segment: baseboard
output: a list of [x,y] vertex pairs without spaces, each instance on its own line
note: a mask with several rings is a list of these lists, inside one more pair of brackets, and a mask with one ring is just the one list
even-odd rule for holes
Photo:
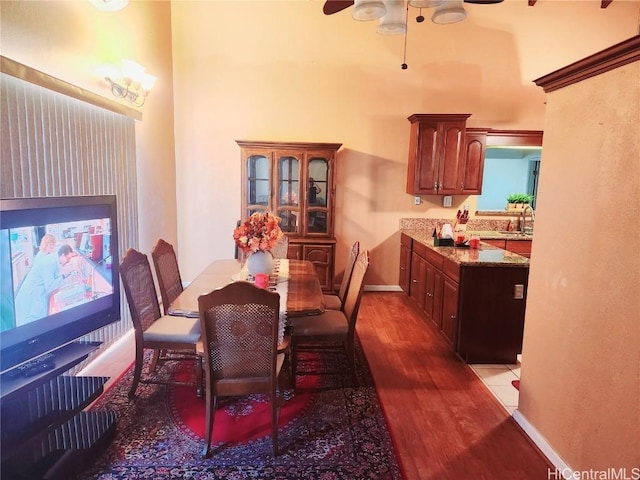
[[395,292],[399,292],[403,291],[399,285],[365,285],[364,287],[364,291],[377,291],[384,292],[382,291]]
[[[127,331],[118,339],[114,343],[110,345],[102,352],[90,361],[77,375],[99,375],[114,376],[122,372],[113,372],[109,365],[112,365],[112,357],[123,355],[122,351],[127,348],[127,344],[131,342],[135,345],[135,331],[133,327]],[[135,347],[133,347],[133,351],[135,352]]]
[[575,478],[572,470],[553,449],[551,446],[535,427],[529,423],[527,419],[521,414],[519,410],[515,410],[512,415],[517,424],[521,427],[526,434],[549,460],[556,469],[556,473],[548,478],[568,479]]

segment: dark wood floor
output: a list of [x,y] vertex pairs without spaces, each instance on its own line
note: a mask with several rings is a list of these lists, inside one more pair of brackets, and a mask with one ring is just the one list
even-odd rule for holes
[[544,480],[548,478],[548,469],[551,465],[469,367],[454,355],[450,346],[432,324],[422,317],[404,293],[388,292],[364,292],[356,330],[372,371],[377,390],[400,458],[401,466],[408,480],[422,479],[439,480],[493,480],[510,479]]

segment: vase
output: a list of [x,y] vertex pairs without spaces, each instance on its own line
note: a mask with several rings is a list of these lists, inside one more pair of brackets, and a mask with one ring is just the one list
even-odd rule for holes
[[253,276],[258,273],[262,273],[271,274],[273,270],[274,266],[274,260],[273,256],[270,251],[258,251],[250,254],[246,261],[248,273]]

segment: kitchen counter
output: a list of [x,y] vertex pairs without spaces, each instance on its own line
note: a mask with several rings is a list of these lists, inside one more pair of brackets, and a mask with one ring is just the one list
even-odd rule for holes
[[[459,265],[470,266],[502,266],[529,267],[529,259],[520,255],[481,242],[479,249],[472,249],[468,248],[435,246],[432,235],[432,231],[428,231],[424,229],[403,229],[401,232],[453,262]],[[484,233],[488,233],[485,236],[479,235],[481,239],[485,238],[512,239],[511,236],[525,236],[518,232],[512,232],[505,234],[498,232],[473,232],[475,234]],[[522,239],[530,240],[532,236],[528,235]]]
[[479,236],[481,240],[486,239],[506,240],[527,241],[533,241],[533,235],[529,233],[525,233],[517,231],[488,231],[484,230],[480,231],[468,230],[466,231],[467,236],[474,235]]

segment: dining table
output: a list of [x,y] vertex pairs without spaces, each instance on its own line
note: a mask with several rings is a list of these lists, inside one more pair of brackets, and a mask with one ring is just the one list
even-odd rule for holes
[[[281,296],[281,313],[285,314],[287,318],[322,314],[325,309],[323,293],[313,263],[307,260],[287,259],[276,259],[274,270],[269,277],[269,289],[278,292]],[[234,281],[253,281],[252,277],[240,261],[234,259],[214,261],[204,268],[170,305],[168,309],[168,315],[199,317],[198,297],[203,294],[222,287]]]
[[[278,352],[286,353],[288,358],[291,354],[291,338],[288,318],[322,314],[325,310],[324,297],[314,265],[311,261],[292,259],[276,259],[273,272],[269,276],[268,289],[280,294],[280,316],[278,340]],[[201,295],[223,287],[234,281],[254,281],[253,277],[247,270],[246,264],[234,259],[228,260],[217,260],[209,264],[180,294],[170,305],[167,311],[169,315],[192,317],[199,317],[199,306],[198,299]],[[292,364],[289,358],[284,380],[283,395],[287,401],[295,395]],[[204,356],[204,346],[200,340],[196,346],[196,353]],[[197,392],[198,397],[203,392]]]

